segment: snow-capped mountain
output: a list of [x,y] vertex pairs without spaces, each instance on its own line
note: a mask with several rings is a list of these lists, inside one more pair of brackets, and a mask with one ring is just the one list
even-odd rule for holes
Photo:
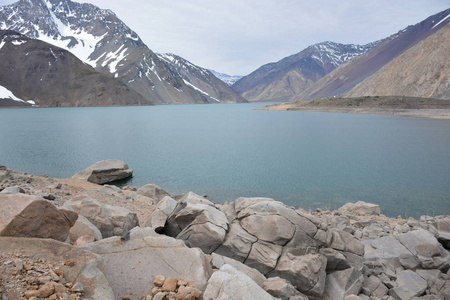
[[0,8],[0,29],[15,30],[31,38],[39,39],[70,51],[84,62],[92,66],[98,71],[108,74],[121,80],[131,88],[139,93],[151,103],[213,103],[217,101],[188,84],[163,61],[145,45],[138,35],[122,22],[112,11],[99,8],[91,4],[79,3],[68,0],[21,0],[15,3]]
[[108,75],[95,70],[90,66],[84,63],[68,51],[40,40],[30,38],[11,30],[0,30],[0,84],[3,88],[0,94],[0,106],[20,106],[36,104],[40,106],[88,106],[121,105],[147,105],[150,103],[138,93],[132,90],[121,81]]
[[211,69],[208,70],[215,76],[230,86],[231,86],[236,82],[242,78],[244,76],[238,75],[230,75],[223,73],[221,73]]
[[205,95],[209,95],[218,102],[231,103],[239,102],[237,103],[247,102],[244,98],[237,93],[228,85],[215,76],[208,70],[195,65],[179,56],[169,53],[157,54],[160,59],[168,64],[171,70],[180,76],[186,84],[191,85],[196,89]]
[[327,41],[310,46],[298,53],[285,58],[277,62],[264,65],[235,83],[232,87],[245,98],[251,101],[289,101],[292,97],[308,87],[346,61],[362,54],[373,48],[382,41],[379,41],[365,45],[342,44]]
[[[438,43],[427,42],[427,45],[433,45],[439,48],[426,50],[428,46],[423,45],[413,51],[409,52],[409,56],[402,54],[432,37],[450,23],[450,8],[427,18],[416,25],[409,26],[385,39],[381,44],[367,52],[340,66],[291,99],[293,101],[318,99],[345,93],[359,85],[358,89],[347,94],[352,96],[369,95],[375,96],[384,94],[390,90],[389,96],[397,94],[424,97],[444,97],[449,94],[441,89],[448,84],[444,78],[448,72],[445,64],[448,60],[448,53],[444,50],[442,54],[438,52],[448,47],[449,40],[441,37]],[[367,84],[358,85],[366,80],[371,80]],[[378,72],[377,79],[371,76]],[[428,88],[423,84],[427,81]],[[441,75],[439,70],[443,70]]]

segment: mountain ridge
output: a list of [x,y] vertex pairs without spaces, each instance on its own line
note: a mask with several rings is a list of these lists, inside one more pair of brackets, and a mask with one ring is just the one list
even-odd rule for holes
[[[30,38],[11,30],[0,31],[0,78],[0,85],[10,91],[18,98],[23,101],[32,100],[39,106],[94,106],[127,105],[151,105],[152,103],[147,100],[117,79],[97,71],[81,61],[69,51],[39,40]],[[1,101],[5,105],[9,102]]]
[[191,84],[186,84],[182,78],[172,71],[168,65],[146,46],[139,36],[118,18],[112,11],[99,8],[91,4],[74,2],[69,0],[21,0],[15,3],[0,7],[0,29],[10,29],[15,30],[29,37],[43,40],[72,52],[83,61],[93,66],[96,70],[122,80],[129,88],[142,95],[147,101],[157,104],[180,103],[213,103],[218,102],[209,95],[202,93]]
[[306,89],[292,98],[292,101],[304,101],[329,97],[345,93],[376,72],[395,58],[421,41],[435,33],[449,22],[450,8],[431,16],[415,25],[409,26],[392,35],[376,47],[365,53],[343,64],[319,80],[312,86]]

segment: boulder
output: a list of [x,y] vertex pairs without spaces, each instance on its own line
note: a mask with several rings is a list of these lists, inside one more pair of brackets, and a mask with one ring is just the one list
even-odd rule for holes
[[83,249],[97,254],[102,257],[101,263],[97,266],[105,275],[113,290],[115,299],[120,299],[127,295],[133,295],[133,298],[139,299],[143,296],[150,294],[153,284],[153,280],[157,275],[162,274],[167,278],[169,277],[178,278],[185,280],[191,285],[195,286],[202,290],[205,288],[212,271],[208,258],[197,248],[189,248],[180,240],[165,236],[148,236],[143,238],[132,238],[127,241],[123,241],[118,237],[113,237],[101,240],[88,245]]
[[237,270],[247,275],[248,276],[260,286],[262,286],[264,282],[266,279],[264,275],[255,269],[248,266],[240,262],[230,258],[214,253],[212,253],[211,256],[211,264],[214,269],[220,269],[223,265],[228,264],[232,266]]
[[300,292],[304,293],[308,296],[321,297],[325,288],[326,271],[327,258],[321,254],[309,254],[297,256],[293,251],[289,251],[280,257],[277,265],[274,271],[270,272],[267,276],[272,277],[278,276],[291,282]]
[[148,197],[152,199],[157,203],[163,199],[165,197],[171,196],[167,193],[167,192],[158,186],[154,184],[147,184],[137,189],[137,194],[142,195]]
[[450,253],[445,249],[442,246],[434,236],[428,231],[421,229],[418,230],[414,230],[406,233],[394,235],[394,237],[412,253],[420,262],[421,266],[425,269],[440,269],[446,271],[450,268]]
[[363,242],[365,251],[364,254],[365,264],[370,265],[380,261],[384,261],[388,265],[392,265],[394,268],[401,267],[401,264],[399,260],[400,257],[406,258],[413,257],[413,254],[392,235],[371,240],[367,240]]
[[248,256],[252,248],[252,244],[259,240],[254,236],[250,234],[241,227],[239,221],[236,221],[231,223],[229,231],[225,238],[224,242],[214,252],[234,259],[241,262],[244,262]]
[[367,203],[363,201],[359,201],[355,203],[347,203],[343,206],[338,209],[338,212],[343,215],[356,215],[361,216],[380,215],[381,211],[380,206],[375,204]]
[[68,206],[76,212],[85,217],[97,227],[102,234],[103,238],[114,236],[121,236],[125,234],[133,228],[139,225],[139,222],[136,214],[123,207],[107,205],[86,195],[79,195],[64,204]]
[[155,209],[144,224],[145,227],[149,227],[153,228],[157,232],[161,232],[164,228],[167,220],[169,216],[174,210],[177,204],[175,200],[169,196],[165,196],[162,200],[158,202]]
[[132,176],[133,170],[129,169],[128,165],[122,161],[114,159],[106,159],[98,162],[79,172],[72,176],[72,178],[86,180],[93,183],[99,184],[103,184],[120,180],[127,178]]
[[57,208],[52,203],[37,196],[32,196],[24,194],[0,194],[0,236],[26,237],[45,238],[51,238],[60,241],[65,241],[69,235],[69,230],[76,222],[78,214],[72,211]]
[[169,235],[185,241],[188,246],[201,248],[206,253],[210,253],[221,245],[225,238],[229,226],[227,216],[222,212],[210,201],[205,198],[189,191],[184,197],[179,200],[177,205],[170,216],[167,220],[164,232]]
[[255,215],[250,215],[244,218],[240,221],[241,226],[249,233],[255,236],[259,239],[267,242],[272,243],[279,245],[284,245],[293,237],[295,230],[295,226],[293,224],[283,217],[275,214],[271,215],[253,214]]
[[258,241],[254,243],[253,242],[251,250],[247,258],[244,263],[249,266],[257,270],[265,275],[271,271],[276,267],[278,260],[281,255],[283,249],[282,246],[277,245],[269,243],[262,241]]
[[272,296],[265,291],[246,275],[243,273],[238,271],[233,267],[231,265],[225,264],[210,277],[202,299],[228,300],[233,299],[260,300],[273,300]]
[[359,255],[364,255],[364,245],[355,238],[354,236],[347,232],[342,231],[335,229],[331,229],[332,239],[330,245],[331,248],[338,250],[350,252]]
[[83,236],[89,236],[93,237],[94,240],[100,240],[103,238],[102,234],[99,229],[86,218],[82,215],[78,215],[78,218],[74,225],[71,228],[69,232],[69,236],[71,241],[74,242],[79,238]]
[[324,292],[322,298],[322,299],[326,300],[330,299],[337,300],[341,300],[346,299],[347,296],[354,294],[358,294],[364,281],[363,276],[361,272],[352,267],[343,270],[331,272],[326,276]]
[[420,276],[416,273],[410,270],[405,270],[398,273],[396,282],[398,286],[393,288],[389,292],[390,295],[397,299],[410,299],[422,295],[425,291],[427,287],[427,282]]
[[278,299],[287,300],[293,299],[300,300],[308,300],[307,296],[299,292],[290,282],[285,279],[278,277],[272,277],[265,280],[263,285],[263,289],[267,292],[274,297]]
[[0,194],[14,194],[25,193],[25,191],[19,186],[9,186],[11,187],[7,187],[0,192]]
[[64,279],[68,282],[75,283],[79,283],[84,287],[83,294],[83,298],[90,299],[114,299],[114,294],[107,280],[102,272],[98,269],[99,257],[92,253],[73,246],[69,244],[49,239],[18,238],[6,237],[0,237],[0,253],[20,253],[35,259],[40,258],[45,260],[50,264],[58,264],[62,261],[66,260],[75,262],[76,263],[64,266],[60,269],[64,275]]

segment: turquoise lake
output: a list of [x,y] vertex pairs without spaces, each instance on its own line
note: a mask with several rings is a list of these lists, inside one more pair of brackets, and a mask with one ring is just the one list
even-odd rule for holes
[[303,112],[253,111],[262,104],[224,104],[220,105],[181,105],[138,107],[29,108],[0,110],[0,163],[12,169],[37,175],[44,174],[54,177],[68,177],[101,159],[113,158],[125,161],[134,171],[134,177],[126,184],[138,186],[153,182],[173,194],[192,191],[198,194],[205,194],[213,201],[219,203],[242,196],[270,197],[290,205],[302,207],[307,210],[319,207],[335,209],[347,202],[365,201],[380,204],[384,214],[389,216],[418,217],[423,214],[437,215],[450,213],[450,120],[442,120],[386,115]]

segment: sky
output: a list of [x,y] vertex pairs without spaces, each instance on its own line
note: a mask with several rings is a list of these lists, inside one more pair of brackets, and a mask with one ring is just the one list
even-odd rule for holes
[[[174,53],[201,67],[214,70],[231,75],[247,75],[261,66],[299,52],[312,44],[327,41],[349,44],[366,44],[389,36],[410,25],[414,25],[430,16],[450,7],[448,0],[290,0],[130,0],[81,0],[75,2],[88,2],[103,8],[110,9],[133,30],[137,33],[148,47],[156,53]],[[14,0],[0,0],[0,5],[11,4]]]

